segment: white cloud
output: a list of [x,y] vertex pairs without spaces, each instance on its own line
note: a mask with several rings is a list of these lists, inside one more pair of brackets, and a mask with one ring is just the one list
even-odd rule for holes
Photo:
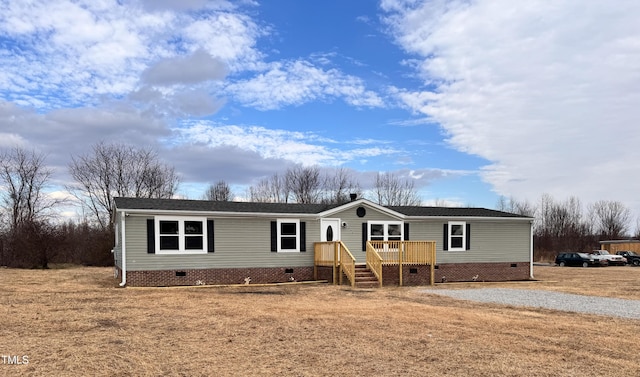
[[307,61],[297,60],[293,61],[272,63],[266,71],[250,79],[236,82],[228,86],[227,90],[247,106],[251,106],[263,110],[277,109],[289,105],[298,105],[320,99],[328,99],[334,97],[341,98],[350,105],[362,107],[383,107],[385,102],[375,93],[366,89],[363,81],[357,77],[346,75],[335,69],[324,70],[316,67]]
[[485,158],[491,163],[483,169],[483,177],[501,194],[534,199],[547,192],[559,198],[575,194],[588,203],[600,199],[621,200],[634,209],[639,209],[636,161],[640,160],[640,133],[635,130],[640,121],[640,3],[634,0],[610,2],[576,0],[560,2],[537,1],[515,2],[507,0],[453,1],[416,1],[384,0],[382,6],[388,16],[386,20],[398,44],[421,61],[416,66],[428,90],[398,90],[398,96],[410,108],[438,122],[448,135],[448,140],[456,149]]
[[335,144],[335,141],[323,139],[312,133],[294,132],[283,130],[274,130],[256,126],[220,125],[205,121],[198,121],[173,130],[177,134],[176,145],[188,144],[205,145],[211,148],[224,146],[237,148],[257,153],[263,158],[288,160],[294,163],[301,163],[305,165],[324,165],[335,166],[362,158],[399,154],[397,150],[387,147],[349,148],[344,145],[328,147],[322,144]]
[[249,17],[241,13],[225,12],[214,12],[202,19],[192,20],[186,25],[181,33],[181,37],[185,40],[186,45],[192,49],[203,48],[214,57],[227,63],[232,71],[238,71],[260,67],[263,54],[256,49],[256,40],[268,33],[268,28],[261,28]]
[[226,0],[141,0],[141,2],[145,8],[152,11],[173,10],[177,11],[194,10],[206,8],[213,9],[230,9],[234,7]]
[[[131,2],[106,1],[65,1],[53,2],[41,0],[32,3],[18,2],[4,2],[0,4],[0,32],[16,44],[6,43],[0,47],[0,84],[5,90],[1,95],[24,106],[35,106],[41,108],[58,108],[73,105],[97,104],[105,96],[118,98],[138,89],[141,74],[146,71],[145,78],[153,83],[168,84],[201,82],[205,80],[223,78],[226,72],[225,65],[239,70],[255,66],[261,55],[255,48],[256,39],[265,33],[248,17],[225,2],[207,3],[205,12],[174,12],[173,2],[167,0],[157,6],[165,11],[152,12]],[[194,0],[182,6],[200,8],[200,2]],[[192,65],[189,69],[180,68],[186,64]]]
[[23,147],[26,145],[26,142],[22,136],[16,133],[4,132],[0,132],[0,148]]
[[155,85],[195,84],[211,80],[218,80],[224,78],[227,73],[227,68],[224,63],[214,58],[202,49],[199,49],[189,56],[169,58],[161,61],[150,67],[142,73],[142,80],[148,84]]

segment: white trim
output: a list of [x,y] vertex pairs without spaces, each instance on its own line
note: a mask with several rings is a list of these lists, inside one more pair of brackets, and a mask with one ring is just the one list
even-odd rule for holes
[[[155,216],[154,221],[155,235],[154,233],[155,243],[155,253],[161,255],[173,255],[202,254],[206,254],[208,250],[207,245],[207,217],[185,216]],[[174,235],[178,237],[179,245],[178,250],[164,250],[160,249],[160,237],[162,236],[160,233],[160,221],[178,221],[178,234]],[[202,222],[202,249],[185,249],[185,237],[188,236],[185,232],[185,221],[193,221]]]
[[[379,224],[383,225],[383,235],[384,241],[388,241],[389,234],[388,229],[388,225],[399,225],[400,229],[400,240],[404,240],[404,223],[401,221],[377,220],[371,220],[367,222],[367,239],[371,242],[371,224]],[[392,237],[398,237],[396,234]]]
[[318,214],[312,213],[292,213],[258,212],[224,212],[218,211],[168,210],[138,209],[127,209],[127,212],[134,216],[159,216],[190,217],[194,216],[212,218],[210,217],[221,218],[249,218],[262,217],[271,218],[275,217],[282,218],[306,218],[315,219],[319,218]]
[[126,253],[125,232],[126,234],[125,227],[125,222],[126,214],[123,210],[121,213],[120,211],[121,219],[121,230],[120,234],[122,238],[121,245],[121,258],[122,278],[121,282],[118,286],[124,287],[126,284]]
[[432,220],[453,219],[457,219],[455,221],[484,221],[482,220],[491,221],[524,221],[531,222],[533,218],[527,217],[495,217],[473,216],[407,216],[407,219],[414,220]]
[[[353,206],[344,207],[347,205],[319,213],[282,213],[260,212],[231,212],[209,211],[160,210],[138,209],[118,209],[125,210],[132,216],[154,216],[158,215],[173,216],[198,216],[222,218],[249,218],[262,217],[271,218],[275,217],[282,218],[317,219],[334,214]],[[531,221],[532,217],[499,217],[477,216],[414,216],[404,215],[367,201],[368,202],[362,202],[367,204],[371,207],[386,213],[401,220],[438,220],[455,218],[464,221]]]
[[[276,231],[277,243],[277,252],[289,253],[300,252],[300,220],[298,219],[277,219],[277,227]],[[281,223],[296,223],[296,249],[282,249],[281,244],[281,236],[282,238],[281,229]]]
[[530,279],[534,279],[533,261],[534,255],[534,236],[533,221],[531,222],[530,239]]
[[115,225],[115,245],[116,247],[119,246],[120,239],[119,236],[120,233],[119,228],[120,228],[120,224],[116,221],[114,225]]
[[342,227],[340,218],[323,218],[321,219],[320,220],[320,239],[322,240],[326,238],[326,234],[324,230],[324,224],[327,223],[331,222],[332,224],[336,223],[337,225],[334,230],[334,240],[332,241],[340,241],[341,239],[341,229]]
[[408,216],[390,209],[386,207],[379,205],[366,199],[361,198],[355,201],[349,202],[345,204],[328,210],[323,212],[318,213],[317,216],[322,217],[327,217],[353,207],[360,206],[365,204],[370,207],[376,210],[386,214],[390,216],[395,217],[401,220],[406,218],[410,216]]
[[[448,230],[447,234],[448,240],[448,251],[466,251],[466,222],[462,221],[448,221]],[[462,247],[452,247],[452,237],[462,237]],[[453,225],[457,225],[461,226],[462,230],[462,235],[452,235],[451,229]]]

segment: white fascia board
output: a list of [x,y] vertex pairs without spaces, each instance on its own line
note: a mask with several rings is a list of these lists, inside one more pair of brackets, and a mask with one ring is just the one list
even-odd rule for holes
[[400,219],[404,219],[408,217],[401,213],[392,210],[386,207],[377,204],[373,202],[363,198],[362,198],[355,201],[349,202],[342,205],[323,212],[318,213],[317,216],[322,218],[331,216],[336,213],[343,211],[347,209],[365,204],[370,207],[394,217]]
[[232,212],[210,211],[195,211],[173,210],[163,210],[141,209],[122,209],[119,211],[125,211],[132,216],[136,215],[141,216],[141,215],[148,216],[162,215],[185,216],[204,216],[221,218],[219,217],[249,217],[253,218],[257,217],[268,218],[317,218],[318,214],[294,213],[275,213],[247,212]]
[[472,220],[502,221],[514,221],[533,222],[533,218],[508,217],[495,217],[473,216],[407,216],[407,220],[430,220],[445,219],[449,221],[468,221]]

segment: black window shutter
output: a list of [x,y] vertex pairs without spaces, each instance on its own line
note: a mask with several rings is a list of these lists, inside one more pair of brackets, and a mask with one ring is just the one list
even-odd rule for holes
[[443,251],[444,251],[448,250],[448,248],[449,228],[447,223],[443,224]]
[[302,252],[306,252],[306,222],[300,222],[300,251]]
[[367,232],[367,223],[362,223],[362,251],[366,251],[366,244],[368,239]]
[[277,222],[275,221],[271,221],[271,252],[277,252]]
[[466,250],[470,250],[470,231],[471,227],[469,223],[467,223],[466,226],[466,236],[465,234],[466,240]]
[[214,243],[214,220],[207,220],[207,238],[208,252],[212,254],[215,250]]
[[403,236],[405,241],[408,241],[410,239],[409,236],[409,223],[404,223],[404,236]]
[[155,252],[155,232],[154,219],[147,219],[147,253],[150,253],[154,254]]

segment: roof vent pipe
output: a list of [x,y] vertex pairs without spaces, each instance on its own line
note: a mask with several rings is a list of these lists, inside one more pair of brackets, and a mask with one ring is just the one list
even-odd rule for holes
[[351,201],[355,201],[357,198],[357,194],[355,193],[351,193],[350,195],[350,199]]

